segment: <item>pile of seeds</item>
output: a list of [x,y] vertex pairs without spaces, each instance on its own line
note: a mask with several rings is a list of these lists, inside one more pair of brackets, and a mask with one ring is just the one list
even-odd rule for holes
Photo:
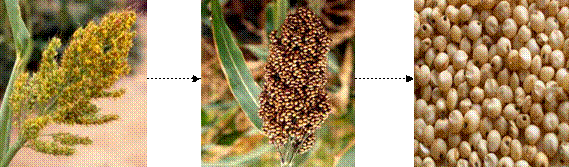
[[562,0],[414,0],[414,51],[415,89],[414,132],[414,166],[556,166],[569,165],[569,77],[567,68],[569,63],[569,0]]

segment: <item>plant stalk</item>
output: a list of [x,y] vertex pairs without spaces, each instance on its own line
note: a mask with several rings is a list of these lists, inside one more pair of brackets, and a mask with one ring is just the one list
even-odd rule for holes
[[10,140],[11,128],[11,124],[12,114],[9,105],[9,98],[13,91],[13,86],[14,82],[25,69],[25,61],[19,58],[17,58],[11,73],[8,84],[5,91],[0,108],[0,158],[4,160],[4,156],[8,151]]
[[26,139],[20,138],[19,138],[16,143],[13,144],[8,150],[7,154],[1,159],[0,163],[0,167],[8,167],[11,161],[16,154],[23,146],[26,142]]

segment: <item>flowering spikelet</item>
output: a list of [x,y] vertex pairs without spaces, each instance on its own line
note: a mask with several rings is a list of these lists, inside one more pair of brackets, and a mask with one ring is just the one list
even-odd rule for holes
[[118,119],[118,115],[103,115],[98,113],[99,108],[90,102],[92,99],[108,97],[115,98],[120,97],[125,93],[125,89],[113,90],[108,90],[119,78],[131,71],[127,61],[128,53],[133,45],[134,32],[130,31],[136,19],[135,13],[131,11],[116,13],[110,13],[103,18],[100,24],[90,22],[86,27],[78,29],[73,35],[68,47],[67,47],[59,61],[57,49],[61,46],[61,40],[56,38],[51,40],[43,53],[38,71],[32,74],[24,73],[17,78],[14,85],[13,93],[9,99],[14,118],[14,124],[20,131],[20,137],[28,141],[25,145],[39,152],[56,155],[71,155],[74,151],[71,146],[79,144],[89,144],[92,142],[86,137],[81,137],[66,133],[60,133],[52,135],[53,141],[42,141],[39,137],[42,129],[52,123],[60,124],[99,125]]
[[269,138],[271,143],[281,147],[291,141],[300,154],[311,148],[314,143],[314,132],[327,117],[331,109],[325,89],[327,64],[326,54],[329,50],[330,40],[319,18],[307,8],[301,6],[297,11],[287,16],[281,28],[281,34],[278,38],[274,30],[270,35],[270,41],[268,62],[265,67],[264,81],[264,88],[260,96],[260,108],[259,115],[263,121],[263,131]]

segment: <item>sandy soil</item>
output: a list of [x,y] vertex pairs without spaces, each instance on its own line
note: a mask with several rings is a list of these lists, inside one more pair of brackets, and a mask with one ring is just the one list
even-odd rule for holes
[[46,129],[46,132],[57,132],[62,131],[89,136],[93,141],[93,145],[83,146],[78,146],[75,155],[67,157],[63,156],[54,156],[38,153],[28,148],[24,148],[20,150],[12,162],[11,166],[49,167],[72,166],[86,166],[101,167],[114,166],[135,167],[146,166],[147,145],[146,104],[147,87],[146,80],[146,16],[138,16],[138,23],[137,33],[141,46],[139,52],[142,58],[133,75],[124,78],[115,85],[116,88],[126,88],[127,92],[122,98],[113,100],[109,99],[101,99],[94,102],[101,108],[101,113],[115,113],[121,116],[119,120],[105,125],[88,127],[80,126],[71,127],[69,126],[53,126]]

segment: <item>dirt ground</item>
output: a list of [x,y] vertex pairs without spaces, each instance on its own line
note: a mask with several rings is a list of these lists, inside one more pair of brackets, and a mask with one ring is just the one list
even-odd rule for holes
[[86,126],[54,126],[47,128],[45,132],[56,132],[63,131],[88,136],[93,140],[93,144],[86,146],[78,146],[75,155],[69,157],[48,155],[36,152],[28,148],[24,148],[20,150],[12,162],[10,166],[49,167],[80,166],[99,167],[116,166],[133,167],[146,166],[147,144],[146,106],[147,102],[146,65],[146,20],[145,16],[138,16],[137,27],[137,31],[140,47],[139,53],[141,56],[140,62],[135,68],[134,75],[128,76],[120,80],[115,86],[117,88],[126,88],[126,93],[121,99],[100,99],[95,102],[101,109],[101,113],[115,113],[119,115],[120,119],[111,123],[100,126],[84,127]]

